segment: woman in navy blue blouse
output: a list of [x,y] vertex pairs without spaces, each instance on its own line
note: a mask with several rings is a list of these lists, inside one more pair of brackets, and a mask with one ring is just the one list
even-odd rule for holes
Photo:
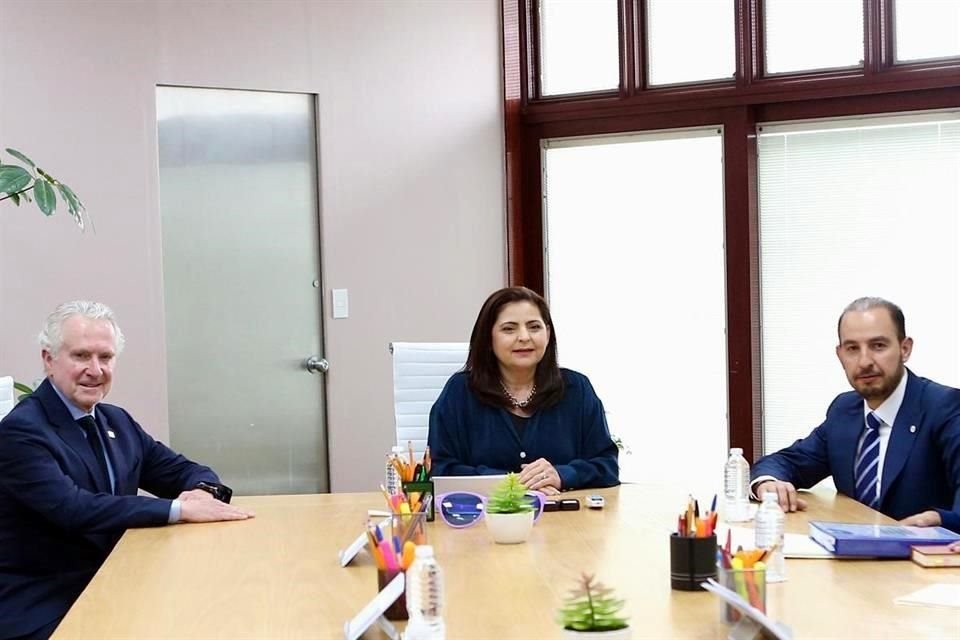
[[601,401],[584,375],[557,365],[557,341],[549,310],[544,298],[524,287],[511,287],[494,292],[483,304],[472,332],[469,353],[465,369],[451,377],[431,410],[428,439],[433,463],[433,475],[486,475],[517,471],[526,487],[554,494],[562,490],[613,486],[619,484],[618,450],[610,435]]

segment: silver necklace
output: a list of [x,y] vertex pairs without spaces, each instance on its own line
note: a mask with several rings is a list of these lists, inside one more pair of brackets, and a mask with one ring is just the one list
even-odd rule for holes
[[502,380],[500,380],[501,387],[505,395],[516,408],[525,408],[532,400],[536,393],[536,384],[534,383],[530,392],[526,399],[522,400],[517,399],[507,388]]

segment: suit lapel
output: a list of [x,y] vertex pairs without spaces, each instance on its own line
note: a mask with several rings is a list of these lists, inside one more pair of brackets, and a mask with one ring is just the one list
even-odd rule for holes
[[896,480],[902,470],[916,440],[917,431],[921,428],[923,416],[923,409],[920,402],[921,394],[921,383],[913,374],[907,371],[908,379],[903,401],[891,430],[884,458],[879,506],[882,506],[890,487]]
[[80,458],[85,466],[93,486],[99,492],[109,492],[109,478],[103,478],[93,452],[80,428],[70,415],[69,411],[48,380],[44,380],[35,393],[43,406],[49,420],[55,426],[58,435]]
[[858,400],[849,409],[843,417],[843,422],[838,425],[838,433],[833,442],[837,449],[837,459],[847,461],[834,471],[834,481],[839,491],[848,495],[854,495],[855,490],[854,479],[854,467],[859,438],[864,428],[863,405],[862,400]]

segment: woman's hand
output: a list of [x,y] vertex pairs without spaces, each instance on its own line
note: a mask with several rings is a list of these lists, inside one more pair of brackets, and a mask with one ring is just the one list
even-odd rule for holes
[[552,488],[558,491],[562,488],[562,481],[556,469],[545,458],[541,458],[533,462],[521,465],[521,471],[519,477],[520,482],[524,484],[528,489],[542,491],[546,491],[548,487]]

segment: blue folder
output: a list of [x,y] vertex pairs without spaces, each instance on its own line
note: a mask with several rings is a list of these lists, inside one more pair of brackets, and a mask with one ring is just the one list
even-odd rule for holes
[[811,521],[809,525],[809,534],[812,539],[837,556],[899,558],[910,558],[911,546],[948,544],[960,539],[960,535],[941,527],[921,527],[892,524],[884,525]]

